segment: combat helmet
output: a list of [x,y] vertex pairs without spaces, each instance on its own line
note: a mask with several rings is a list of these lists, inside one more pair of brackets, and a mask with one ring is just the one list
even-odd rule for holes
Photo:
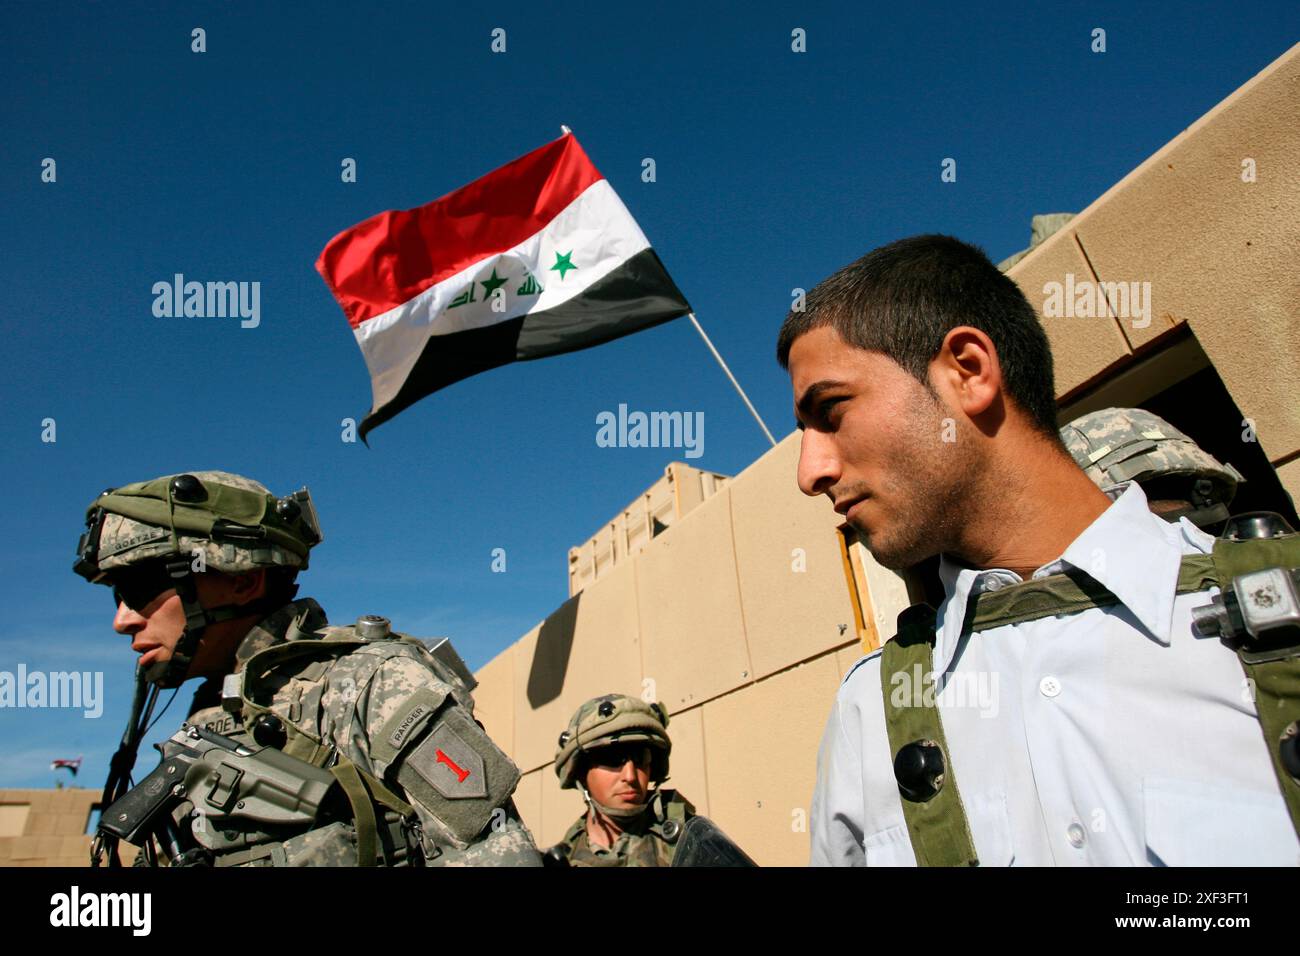
[[1107,408],[1079,417],[1059,430],[1062,440],[1075,461],[1102,490],[1110,493],[1131,480],[1142,486],[1148,500],[1167,499],[1188,501],[1188,507],[1161,514],[1171,522],[1184,516],[1200,527],[1227,521],[1229,505],[1243,476],[1231,465],[1222,464],[1182,432],[1152,412],[1138,408]]
[[198,601],[194,574],[209,569],[234,574],[260,569],[305,570],[310,549],[323,539],[307,488],[278,499],[257,481],[221,471],[200,471],[167,476],[103,491],[87,508],[85,532],[81,535],[74,571],[91,582],[113,586],[117,597],[132,607],[135,594],[142,600],[160,593],[159,583],[174,587],[181,599],[187,625],[170,660],[153,665],[146,677],[164,688],[182,683],[203,631],[211,624],[254,613],[270,613],[283,599],[283,595],[258,602],[204,609]]
[[668,777],[671,741],[667,733],[668,715],[661,703],[649,703],[623,694],[606,694],[583,703],[574,714],[565,730],[559,736],[555,760],[555,770],[562,789],[571,789],[581,784],[579,778],[582,753],[615,743],[644,742],[652,748],[651,781],[658,784]]

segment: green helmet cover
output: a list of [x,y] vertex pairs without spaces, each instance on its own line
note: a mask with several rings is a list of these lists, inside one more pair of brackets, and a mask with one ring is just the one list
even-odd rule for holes
[[661,703],[649,703],[623,694],[607,694],[584,702],[576,711],[558,741],[554,767],[562,789],[577,787],[582,754],[611,744],[642,741],[651,746],[653,755],[651,779],[658,784],[667,777],[671,741],[667,733],[668,715]]

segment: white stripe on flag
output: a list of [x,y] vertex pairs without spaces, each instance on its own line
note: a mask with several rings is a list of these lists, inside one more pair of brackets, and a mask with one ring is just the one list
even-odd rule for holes
[[[479,261],[392,310],[361,323],[354,332],[372,378],[373,408],[377,410],[397,396],[430,337],[497,324],[530,312],[549,309],[575,297],[650,245],[648,240],[606,179],[591,185],[537,234],[512,249]],[[480,283],[490,278],[495,268],[498,278],[507,278],[505,311],[493,311]],[[525,277],[525,270],[540,282],[544,290],[538,297],[514,295]],[[473,281],[476,301],[448,310],[450,303],[470,288]],[[552,271],[558,255],[571,254],[574,271]]]

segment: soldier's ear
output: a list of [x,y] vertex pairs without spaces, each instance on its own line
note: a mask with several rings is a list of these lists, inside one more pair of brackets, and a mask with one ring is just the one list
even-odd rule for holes
[[232,576],[232,585],[233,593],[238,603],[246,603],[264,596],[266,592],[267,580],[265,569],[258,569],[240,573]]

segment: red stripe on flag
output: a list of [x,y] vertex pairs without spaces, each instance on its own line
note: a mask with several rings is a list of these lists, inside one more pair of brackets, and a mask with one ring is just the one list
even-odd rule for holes
[[338,234],[326,245],[315,265],[335,296],[353,328],[404,303],[475,262],[517,246],[541,230],[588,187],[603,178],[571,133],[547,144],[426,205],[414,209],[382,212]]

